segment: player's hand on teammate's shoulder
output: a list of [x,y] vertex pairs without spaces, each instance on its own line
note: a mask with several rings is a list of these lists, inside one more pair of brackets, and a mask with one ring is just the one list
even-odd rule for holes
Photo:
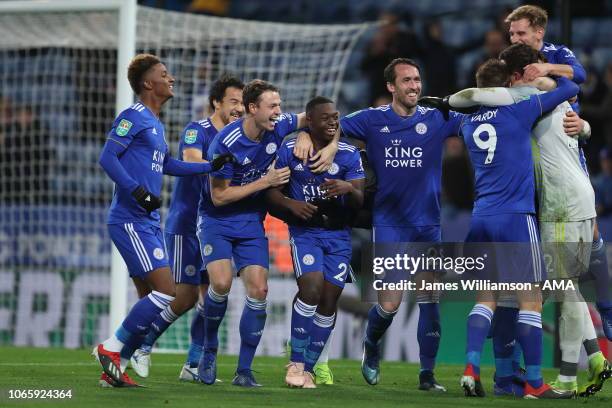
[[323,148],[310,158],[310,163],[309,167],[313,173],[322,173],[330,169],[331,166],[338,150],[338,145],[336,142],[332,142]]
[[298,132],[295,143],[293,151],[294,156],[300,160],[305,166],[313,152],[313,145],[309,132],[303,131]]
[[315,154],[313,156],[313,144],[309,133],[305,131],[300,131],[297,136],[293,151],[293,155],[300,160],[305,166],[310,161],[309,167],[313,173],[322,173],[328,170],[331,166],[338,150],[337,142],[332,142]]
[[442,114],[445,120],[449,120],[449,112],[451,108],[449,102],[449,97],[447,96],[443,98],[437,97],[427,96],[423,96],[418,101],[418,105],[426,107],[433,108],[439,110]]
[[318,210],[318,207],[310,203],[302,201],[295,200],[291,200],[291,203],[289,204],[289,208],[292,214],[298,218],[302,220],[307,221],[311,219],[315,215]]
[[215,158],[211,163],[212,169],[213,171],[217,171],[221,169],[225,164],[231,163],[235,163],[237,161],[236,160],[232,154],[228,153],[224,153]]
[[148,212],[149,214],[157,209],[161,207],[161,199],[150,192],[143,187],[139,185],[131,194],[140,206]]
[[354,189],[351,183],[343,180],[337,179],[325,179],[326,181],[320,185],[320,189],[321,189],[323,193],[325,198],[329,198],[338,196],[350,193]]
[[275,168],[276,160],[274,160],[267,172],[262,178],[268,185],[268,187],[276,187],[281,186],[287,183],[289,179],[291,173],[289,167]]

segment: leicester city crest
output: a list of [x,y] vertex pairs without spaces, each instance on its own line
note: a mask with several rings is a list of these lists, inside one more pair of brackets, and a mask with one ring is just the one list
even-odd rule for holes
[[332,175],[336,175],[339,171],[339,166],[336,164],[338,163],[333,162],[328,171],[329,174]]

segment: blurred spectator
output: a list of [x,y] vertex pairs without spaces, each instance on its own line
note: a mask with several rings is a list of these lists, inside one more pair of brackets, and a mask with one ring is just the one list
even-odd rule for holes
[[190,5],[187,7],[187,11],[194,13],[214,15],[219,16],[226,16],[228,13],[230,2],[230,0],[192,0]]
[[424,66],[424,92],[428,95],[447,95],[456,89],[456,51],[451,47],[447,45],[443,42],[442,24],[438,20],[434,20],[427,23],[424,28],[424,46],[422,54],[422,59]]
[[[591,63],[590,54],[580,55],[580,60],[584,62],[584,66],[586,71],[586,81],[580,85],[581,89],[579,100],[581,105],[594,106],[600,106],[607,92],[607,88],[601,76]],[[606,144],[604,133],[604,120],[597,115],[593,116],[587,111],[586,115],[582,110],[579,115],[589,122],[592,130],[592,135],[589,141],[583,147],[590,173],[594,174],[600,172],[599,161],[599,153]]]
[[498,29],[492,29],[485,34],[485,37],[481,57],[472,69],[470,76],[467,82],[472,86],[476,86],[475,75],[477,70],[480,66],[483,63],[487,60],[493,58],[498,58],[499,54],[507,47],[510,45],[504,32],[503,32]]
[[473,172],[468,154],[461,139],[457,137],[452,137],[447,139],[445,146],[445,152],[443,160],[442,173],[442,192],[443,208],[451,210],[471,210],[473,205],[474,191]]
[[0,200],[6,203],[19,203],[40,204],[48,201],[49,185],[49,163],[52,157],[52,152],[49,142],[48,132],[36,117],[31,107],[26,105],[18,106],[12,104],[8,98],[3,98],[1,103],[2,107],[0,115],[0,175]]
[[612,147],[612,61],[607,64],[603,79],[603,87],[602,96],[597,95],[596,90],[589,96],[585,94],[580,106],[580,112],[583,118],[591,122],[595,122],[600,121],[601,125],[601,136],[593,132],[593,138],[600,138],[605,146]]
[[[370,96],[369,101],[370,104],[380,96],[388,94],[385,82],[383,78],[383,72],[388,63],[395,58],[402,57],[414,58],[420,54],[419,41],[415,34],[410,30],[402,28],[399,15],[389,11],[385,11],[380,14],[379,19],[380,27],[368,45],[366,55],[362,61],[361,68],[368,79],[370,90]],[[410,17],[407,22],[411,24]]]
[[501,32],[504,39],[507,44],[510,44],[509,29],[509,24],[505,21],[508,15],[513,11],[513,7],[507,6],[497,15],[495,22],[495,29]]
[[608,214],[612,213],[612,149],[608,148],[604,148],[600,153],[600,165],[602,170],[601,173],[592,179],[592,183],[595,191],[596,207],[598,216],[608,215]]
[[392,99],[391,95],[388,93],[385,95],[381,95],[374,100],[372,104],[372,107],[378,107],[384,105],[386,105],[392,103]]

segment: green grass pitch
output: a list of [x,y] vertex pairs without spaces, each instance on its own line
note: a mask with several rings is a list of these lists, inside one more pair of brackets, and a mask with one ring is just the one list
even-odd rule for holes
[[[315,390],[289,389],[283,384],[285,359],[280,357],[256,357],[254,367],[256,379],[265,386],[259,389],[240,389],[230,384],[237,359],[231,356],[219,358],[218,376],[224,382],[211,386],[179,382],[177,378],[184,359],[183,355],[153,354],[151,374],[148,379],[138,379],[131,370],[130,375],[148,388],[128,389],[103,389],[98,386],[100,369],[87,350],[76,350],[0,347],[0,407],[45,407],[132,408],[147,407],[207,408],[220,407],[293,407],[344,408],[367,407],[373,408],[392,407],[524,407],[528,406],[539,407],[582,406],[585,402],[590,407],[612,407],[612,380],[608,381],[600,393],[592,398],[567,401],[530,401],[489,396],[483,399],[465,398],[458,384],[463,367],[456,365],[441,365],[436,371],[438,380],[449,389],[447,393],[428,393],[416,390],[418,367],[413,364],[383,362],[381,385],[368,386],[361,377],[359,361],[339,360],[330,362],[335,378],[335,386],[321,386]],[[72,389],[72,400],[8,400],[8,389]],[[484,367],[485,389],[492,395],[492,367]],[[555,375],[555,370],[545,370],[545,378],[551,380]]]

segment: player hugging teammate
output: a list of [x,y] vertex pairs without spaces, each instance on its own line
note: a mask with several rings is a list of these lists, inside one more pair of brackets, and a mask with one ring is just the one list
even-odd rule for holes
[[[590,126],[575,114],[579,107],[576,102],[577,87],[570,92],[570,79],[577,83],[584,81],[584,70],[569,48],[543,42],[547,21],[547,13],[537,6],[521,6],[508,16],[512,46],[502,52],[498,60],[490,60],[479,69],[477,76],[478,88],[459,92],[444,99],[422,98],[421,103],[444,110],[483,104],[477,114],[466,117],[462,131],[476,173],[477,195],[468,242],[532,242],[542,237],[544,253],[553,263],[541,273],[523,277],[522,282],[538,282],[547,279],[572,280],[574,288],[588,276],[597,282],[597,307],[601,315],[606,337],[611,338],[610,322],[612,309],[608,292],[608,271],[603,242],[596,227],[593,190],[590,184],[580,143],[590,136]],[[544,384],[540,372],[542,339],[541,306],[537,293],[517,293],[515,298],[499,304],[494,297],[481,298],[468,317],[466,367],[461,382],[467,396],[484,396],[479,370],[482,346],[490,330],[493,339],[496,367],[494,395],[513,395],[528,398],[570,398],[576,395],[587,396],[599,391],[612,373],[610,365],[599,349],[589,311],[578,289],[561,293],[560,341],[562,360],[559,376],[550,385]],[[589,362],[589,375],[586,383],[578,387],[576,374],[581,345],[585,348]],[[530,217],[531,237],[521,236],[519,220],[497,230],[505,219],[512,216]],[[543,116],[532,129],[510,131],[516,122],[531,124],[534,114]],[[543,268],[538,248],[532,251],[533,267],[525,267],[522,272]],[[533,219],[536,212],[533,201],[536,186],[538,194],[538,229]],[[535,101],[539,101],[537,106],[520,113],[514,121],[510,118]],[[524,358],[526,372],[519,370],[521,350]],[[529,145],[530,135],[533,140],[533,159]],[[525,181],[512,187],[512,179]],[[557,86],[546,76],[557,77]],[[488,216],[495,216],[495,221],[484,222]],[[549,90],[553,90],[542,94],[537,88]]]

